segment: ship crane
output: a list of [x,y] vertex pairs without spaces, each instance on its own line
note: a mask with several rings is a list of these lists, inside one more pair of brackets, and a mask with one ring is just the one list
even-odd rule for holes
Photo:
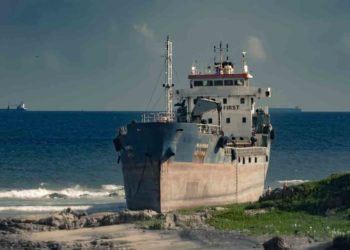
[[171,123],[174,119],[173,106],[173,89],[174,85],[173,82],[172,61],[172,43],[170,40],[169,36],[167,36],[166,47],[166,52],[165,59],[166,63],[165,82],[167,83],[163,84],[164,89],[165,87],[166,93],[166,120]]

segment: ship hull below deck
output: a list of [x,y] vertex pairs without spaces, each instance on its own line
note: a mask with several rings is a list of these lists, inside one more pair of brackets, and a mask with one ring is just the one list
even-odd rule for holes
[[[127,132],[116,139],[115,144],[121,158],[127,206],[131,210],[151,209],[160,212],[202,206],[221,205],[233,203],[253,202],[259,199],[263,192],[266,175],[268,167],[269,146],[264,148],[250,147],[225,150],[220,144],[221,135],[200,132],[196,124],[184,123],[133,123],[128,125]],[[231,154],[232,150],[237,153]]]
[[130,210],[151,209],[161,212],[171,211],[180,209],[204,206],[224,205],[225,204],[251,202],[257,201],[263,192],[267,168],[267,163],[238,165],[174,162],[169,162],[149,164],[145,166],[145,172],[142,165],[135,168],[129,165],[128,168],[123,169],[126,191],[127,205]]

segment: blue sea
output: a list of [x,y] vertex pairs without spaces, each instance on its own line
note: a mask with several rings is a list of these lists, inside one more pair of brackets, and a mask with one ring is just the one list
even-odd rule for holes
[[[123,183],[121,171],[121,166],[117,164],[117,158],[112,142],[116,134],[117,128],[133,120],[140,120],[141,112],[30,112],[0,112],[0,216],[6,216],[30,213],[58,211],[65,207],[69,206],[79,210],[94,211],[113,211],[125,208],[125,202],[123,194]],[[277,138],[273,141],[270,165],[266,185],[274,187],[279,186],[286,182],[299,182],[323,178],[333,173],[350,171],[350,113],[301,112],[299,113],[273,113],[271,117]]]

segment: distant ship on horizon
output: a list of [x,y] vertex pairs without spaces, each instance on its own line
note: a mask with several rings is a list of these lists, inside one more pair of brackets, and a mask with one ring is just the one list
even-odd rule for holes
[[291,107],[272,107],[270,108],[270,112],[277,113],[277,112],[279,113],[283,113],[281,112],[285,113],[287,112],[288,113],[297,113],[302,112],[302,109],[298,106],[293,107],[295,108]]
[[[24,102],[23,101],[19,103],[21,104],[15,105],[8,105],[7,108],[3,109],[0,109],[0,111],[26,111],[28,110]],[[11,108],[14,107],[16,108]]]

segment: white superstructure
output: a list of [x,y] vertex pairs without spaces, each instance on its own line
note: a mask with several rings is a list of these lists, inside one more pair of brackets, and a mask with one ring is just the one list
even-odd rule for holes
[[27,108],[24,102],[21,102],[16,108],[17,110],[26,111],[27,109]]
[[[243,52],[242,73],[235,73],[234,64],[228,61],[222,61],[214,65],[215,73],[203,74],[199,72],[192,65],[191,73],[188,77],[190,81],[190,88],[176,91],[176,95],[178,99],[179,103],[183,103],[183,107],[186,107],[186,115],[182,114],[178,114],[178,119],[189,122],[193,119],[193,112],[199,99],[211,100],[219,104],[218,109],[212,109],[203,113],[198,122],[206,124],[210,124],[219,125],[224,134],[230,137],[237,137],[250,138],[256,128],[254,122],[254,117],[256,117],[256,100],[258,99],[271,97],[271,88],[259,88],[251,85],[251,80],[253,77],[249,72],[245,57],[247,53]],[[220,54],[222,54],[222,48],[220,42]],[[269,110],[263,110],[267,114]]]

